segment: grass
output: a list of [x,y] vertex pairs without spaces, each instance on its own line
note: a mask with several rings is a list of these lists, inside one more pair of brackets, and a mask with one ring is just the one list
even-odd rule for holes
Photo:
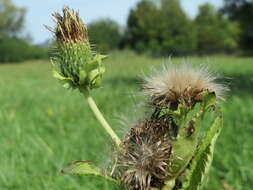
[[[89,190],[104,189],[118,189],[110,184],[96,179],[83,177],[62,175],[58,172],[69,162],[77,160],[94,160],[95,164],[105,167],[108,161],[107,157],[110,152],[110,139],[104,132],[89,110],[83,96],[76,92],[67,91],[60,86],[56,80],[52,78],[50,64],[47,62],[38,61],[19,64],[5,64],[0,66],[0,135],[0,190],[15,190],[19,189],[34,190],[42,190],[46,189],[57,190],[85,189]],[[200,58],[174,59],[175,62],[187,61],[198,64],[209,64],[211,68],[226,76],[226,80],[230,83],[231,91],[227,101],[224,105],[224,129],[218,141],[215,156],[208,183],[208,190],[219,190],[224,188],[221,183],[222,179],[236,190],[251,190],[253,186],[253,164],[252,160],[253,156],[253,114],[253,58],[219,57],[212,57],[208,58]],[[123,135],[124,128],[119,119],[123,114],[132,115],[137,108],[136,102],[140,97],[132,94],[139,93],[138,79],[141,73],[148,71],[151,66],[157,67],[166,61],[166,59],[152,59],[130,55],[118,56],[110,57],[106,63],[107,67],[103,87],[93,92],[94,97],[106,117],[119,135]]]

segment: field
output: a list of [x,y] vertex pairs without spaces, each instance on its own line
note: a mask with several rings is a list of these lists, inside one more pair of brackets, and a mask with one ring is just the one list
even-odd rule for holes
[[[89,110],[84,98],[76,91],[68,91],[61,87],[51,74],[51,67],[48,61],[37,61],[18,64],[1,64],[0,69],[0,165],[0,190],[77,190],[118,189],[110,184],[95,179],[75,176],[66,176],[59,173],[60,169],[66,166],[68,162],[78,160],[93,160],[97,164],[103,167],[108,161],[107,157],[110,152],[110,139],[101,128]],[[173,63],[186,62],[210,65],[211,69],[223,75],[231,89],[226,102],[223,103],[224,117],[224,128],[218,141],[208,186],[207,190],[253,190],[253,184],[253,65],[253,58],[221,57],[172,59]],[[95,90],[93,94],[99,106],[117,133],[122,136],[125,130],[121,120],[122,116],[131,118],[136,109],[140,98],[138,82],[142,73],[148,72],[151,66],[156,67],[169,61],[165,59],[153,59],[131,55],[114,55],[106,61],[107,71],[105,75],[102,88]],[[234,188],[224,188],[224,183]]]

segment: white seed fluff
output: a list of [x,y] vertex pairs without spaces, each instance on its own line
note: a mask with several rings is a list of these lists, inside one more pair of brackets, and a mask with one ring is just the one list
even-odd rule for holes
[[[194,98],[197,94],[206,90],[210,92],[214,92],[218,100],[224,100],[224,92],[228,90],[226,86],[222,84],[216,82],[218,78],[217,76],[210,72],[206,66],[194,66],[190,64],[168,64],[163,66],[161,70],[154,71],[152,75],[144,78],[143,88],[145,95],[149,96],[153,98],[160,97],[164,97],[168,101],[176,101],[180,99],[187,99]],[[189,95],[191,97],[185,97]]]

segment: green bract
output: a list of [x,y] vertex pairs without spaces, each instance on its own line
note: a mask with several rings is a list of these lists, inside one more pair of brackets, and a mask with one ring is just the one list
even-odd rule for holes
[[89,42],[87,29],[85,25],[80,18],[78,13],[72,10],[67,7],[63,8],[63,16],[58,13],[53,14],[56,24],[56,28],[52,30],[55,35],[57,44],[52,57],[52,61],[54,66],[54,77],[58,79],[62,82],[64,87],[82,90],[87,90],[99,87],[101,82],[102,74],[106,71],[101,61],[107,56],[100,55],[93,51],[92,50]]
[[91,89],[99,87],[101,83],[102,75],[105,71],[102,61],[106,56],[95,54],[90,48],[90,44],[83,42],[85,43],[75,43],[77,44],[71,43],[62,45],[58,45],[57,52],[52,60],[54,67],[53,74],[55,78],[59,79],[62,83],[64,87],[76,89],[77,88],[81,90],[84,89]]

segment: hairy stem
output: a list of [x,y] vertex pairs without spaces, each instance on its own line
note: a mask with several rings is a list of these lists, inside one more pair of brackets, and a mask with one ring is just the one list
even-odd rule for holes
[[95,102],[91,96],[88,90],[84,90],[86,91],[82,91],[87,100],[90,107],[96,118],[100,123],[102,126],[111,137],[112,139],[116,144],[118,147],[121,143],[121,141],[114,131],[112,129],[98,108]]

